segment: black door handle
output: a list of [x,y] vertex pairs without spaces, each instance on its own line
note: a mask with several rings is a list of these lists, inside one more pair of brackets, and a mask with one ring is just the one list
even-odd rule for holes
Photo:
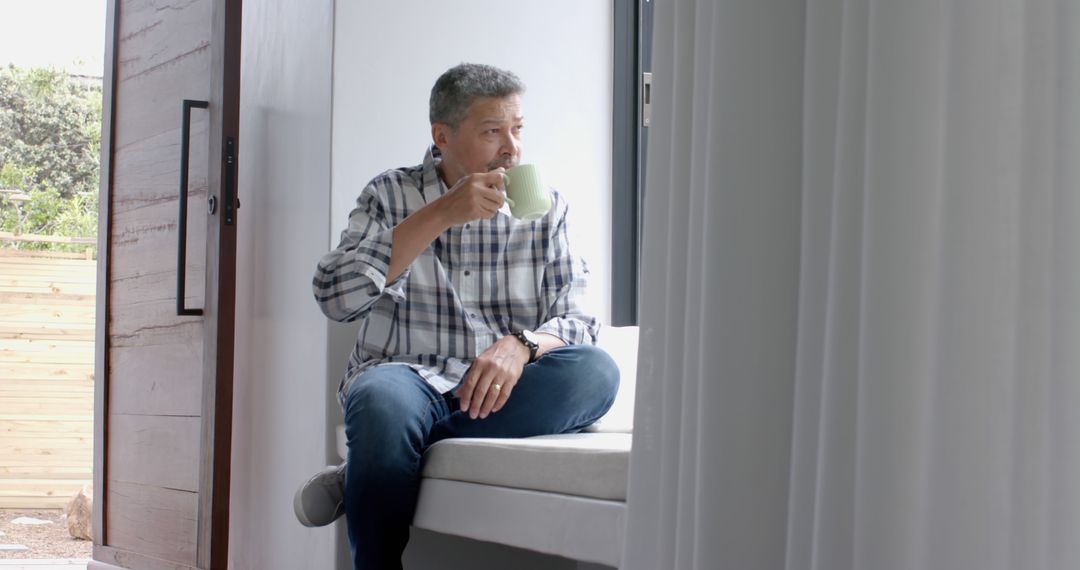
[[182,123],[179,197],[178,244],[177,269],[177,315],[184,316],[195,316],[204,314],[202,309],[185,308],[186,250],[187,224],[187,197],[190,137],[190,122],[191,108],[208,108],[208,101],[190,100],[184,99],[182,107]]

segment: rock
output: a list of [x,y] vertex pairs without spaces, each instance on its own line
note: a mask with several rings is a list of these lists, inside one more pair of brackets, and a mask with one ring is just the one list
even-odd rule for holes
[[71,500],[65,509],[68,531],[72,537],[88,540],[92,540],[92,528],[93,494],[91,484],[86,484]]
[[53,521],[45,520],[29,517],[19,517],[11,520],[11,524],[30,525],[35,525],[52,524]]

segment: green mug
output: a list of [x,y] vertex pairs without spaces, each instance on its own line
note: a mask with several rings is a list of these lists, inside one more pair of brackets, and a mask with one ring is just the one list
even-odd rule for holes
[[522,164],[511,168],[506,171],[506,200],[514,217],[527,221],[535,220],[544,216],[550,209],[552,205],[551,196],[547,188],[543,183],[536,166],[532,164]]

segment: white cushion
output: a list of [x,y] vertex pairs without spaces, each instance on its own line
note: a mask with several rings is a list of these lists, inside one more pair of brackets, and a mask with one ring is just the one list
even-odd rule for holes
[[600,329],[597,346],[608,352],[616,362],[620,371],[620,385],[616,399],[611,409],[599,420],[585,431],[596,432],[632,432],[634,410],[639,332],[639,328],[635,326],[616,327],[605,326]]
[[554,435],[520,439],[460,438],[444,440],[432,446],[425,454],[423,476],[427,477],[609,500],[625,501],[631,437],[628,433],[590,433]]

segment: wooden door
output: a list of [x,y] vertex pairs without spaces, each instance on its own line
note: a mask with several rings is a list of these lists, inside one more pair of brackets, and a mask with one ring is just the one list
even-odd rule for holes
[[[236,154],[238,139],[239,63],[241,0],[110,0],[102,141],[102,171],[95,413],[95,543],[93,568],[225,568],[227,563],[234,291]],[[188,169],[181,169],[183,147],[188,146]],[[187,222],[179,220],[185,194]]]

